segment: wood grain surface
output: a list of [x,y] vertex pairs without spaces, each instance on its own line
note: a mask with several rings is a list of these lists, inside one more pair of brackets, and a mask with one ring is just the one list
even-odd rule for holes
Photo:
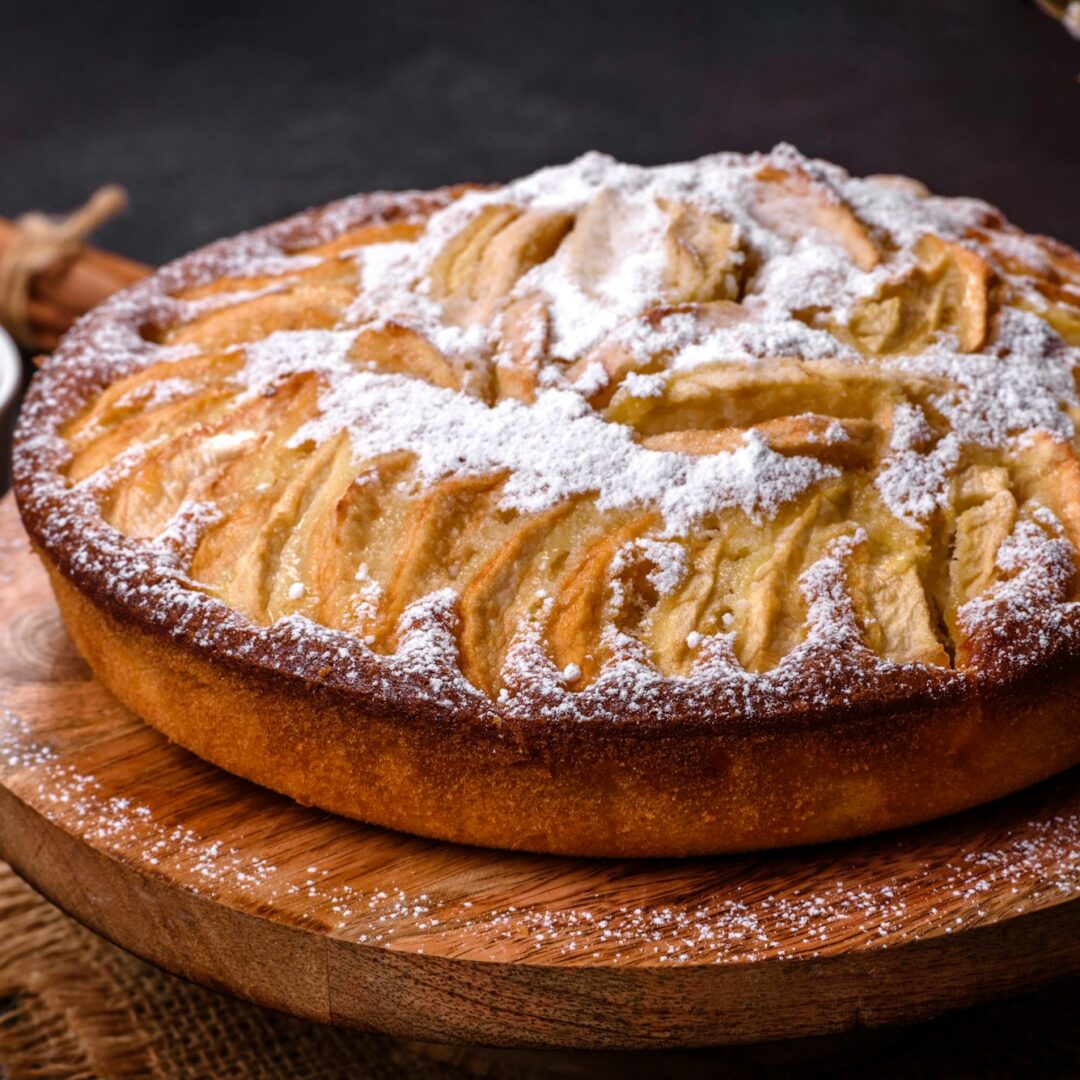
[[316,1020],[374,1029],[405,1038],[528,1047],[700,1046],[813,1035],[924,1018],[948,1009],[1014,993],[1080,969],[1080,785],[1074,772],[988,807],[920,828],[844,844],[750,856],[641,862],[570,859],[470,849],[396,834],[307,809],[206,765],[141,723],[97,684],[70,644],[9,497],[0,507],[0,854],[45,895],[95,931],[167,970],[255,1002]]

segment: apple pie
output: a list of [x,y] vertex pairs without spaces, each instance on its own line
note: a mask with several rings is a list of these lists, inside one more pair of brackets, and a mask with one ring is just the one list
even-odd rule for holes
[[358,196],[204,248],[107,301],[71,330],[34,380],[16,438],[15,487],[25,526],[51,577],[69,632],[103,683],[147,722],[199,756],[308,805],[433,838],[546,852],[632,856],[723,852],[845,838],[941,816],[1011,792],[1080,762],[1080,461],[1080,255],[1059,242],[1019,231],[981,200],[937,197],[905,176],[856,177],[783,144],[765,155],[716,154],[691,163],[642,169],[596,153],[501,186]]

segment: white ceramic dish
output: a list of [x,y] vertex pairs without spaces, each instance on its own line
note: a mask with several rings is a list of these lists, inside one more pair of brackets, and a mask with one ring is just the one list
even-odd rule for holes
[[0,329],[0,493],[6,488],[10,464],[11,440],[15,415],[15,406],[22,380],[22,366],[20,354],[14,342],[6,332]]

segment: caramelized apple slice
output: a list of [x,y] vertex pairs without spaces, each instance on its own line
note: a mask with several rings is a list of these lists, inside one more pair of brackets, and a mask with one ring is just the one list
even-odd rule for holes
[[[259,586],[266,621],[271,623],[285,615],[298,614],[314,615],[318,611],[321,599],[315,587],[318,568],[312,559],[311,536],[313,530],[343,495],[355,474],[348,434],[342,432],[308,454],[274,504],[261,530],[259,539],[241,558],[250,562],[253,582]],[[247,579],[242,572],[233,579],[231,593],[242,595]]]
[[844,419],[872,419],[884,417],[896,402],[925,399],[933,390],[944,389],[946,383],[913,375],[886,371],[875,365],[823,360],[813,361],[778,359],[765,364],[717,364],[673,373],[658,396],[634,398],[624,393],[616,394],[605,413],[607,419],[631,425],[644,437],[682,430],[753,426],[778,418],[796,416],[809,412]]
[[646,638],[658,668],[666,674],[687,675],[696,648],[695,637],[727,629],[715,615],[723,616],[724,605],[722,596],[728,592],[727,586],[732,566],[730,555],[722,538],[713,536],[686,541],[685,545],[687,570],[681,582],[668,595],[659,597],[647,630]]
[[493,238],[520,215],[518,208],[506,206],[487,206],[472,218],[465,227],[450,240],[433,262],[430,273],[430,284],[432,295],[444,299],[455,297],[471,299],[484,251]]
[[964,511],[957,519],[953,553],[949,563],[949,600],[946,619],[953,637],[959,642],[963,637],[957,618],[960,608],[967,602],[988,592],[999,576],[996,564],[997,553],[1004,540],[1012,533],[1017,517],[1017,504],[1009,491],[999,491],[989,499]]
[[153,447],[138,465],[119,479],[105,499],[102,511],[107,521],[129,536],[150,537],[158,535],[185,499],[198,500],[219,478],[223,470],[234,462],[247,462],[257,449],[263,449],[270,439],[287,440],[295,429],[316,413],[317,377],[311,373],[301,373],[280,384],[271,392],[244,403],[218,417],[213,423],[197,425],[178,438]]
[[124,454],[134,452],[154,440],[178,439],[197,425],[212,424],[229,406],[236,395],[236,390],[227,384],[206,388],[153,409],[133,413],[120,422],[115,420],[117,413],[112,414],[113,423],[92,440],[85,437],[94,429],[82,428],[83,444],[67,469],[69,481],[76,483],[97,472]]
[[744,594],[742,628],[736,643],[736,652],[742,664],[751,671],[769,670],[802,639],[805,633],[803,622],[804,605],[800,601],[794,586],[805,560],[807,546],[822,505],[822,497],[817,493],[788,525],[774,535],[769,554],[755,569]]
[[402,451],[381,455],[361,466],[335,501],[328,497],[320,516],[313,521],[308,537],[303,580],[310,585],[316,599],[314,617],[323,624],[367,637],[377,616],[378,599],[396,564],[397,540],[408,511],[410,498],[403,481],[414,460],[412,453]]
[[332,240],[310,247],[291,249],[289,253],[312,257],[318,257],[329,261],[362,247],[374,244],[414,241],[423,231],[423,225],[412,221],[370,223],[348,230]]
[[[279,284],[284,292],[301,283],[313,285],[326,284],[345,284],[355,287],[357,280],[356,265],[344,256],[370,244],[412,241],[423,231],[423,226],[414,222],[397,222],[368,224],[348,231],[328,242],[309,247],[287,248],[284,254],[304,256],[298,266],[286,266],[280,273],[218,278],[209,282],[180,289],[172,294],[176,299],[194,301],[236,293],[263,290]],[[317,261],[312,265],[304,265],[313,259]]]
[[399,544],[399,554],[379,607],[378,618],[371,630],[377,647],[388,651],[392,649],[399,620],[409,603],[452,582],[463,564],[469,561],[470,547],[476,543],[475,533],[484,529],[484,517],[491,508],[491,498],[505,478],[505,473],[491,476],[453,477],[439,482],[421,498],[410,516]]
[[502,314],[500,347],[493,366],[497,395],[500,399],[512,398],[531,403],[535,396],[540,366],[548,351],[550,328],[547,310],[540,296],[531,296],[514,301],[506,307]]
[[985,342],[989,318],[989,289],[992,279],[992,269],[981,256],[960,244],[944,241],[932,234],[923,237],[916,246],[916,252],[927,276],[932,280],[936,278],[943,282],[936,305],[931,310],[930,322],[936,327],[950,321],[955,324],[962,351],[973,352],[979,350]]
[[573,216],[563,213],[527,211],[503,228],[491,238],[483,252],[467,293],[472,302],[464,318],[467,323],[488,323],[521,277],[531,269],[551,257],[573,224]]
[[1060,519],[1080,565],[1080,462],[1072,445],[1045,432],[1035,431],[1023,435],[1014,460],[1013,471],[1017,494],[1021,502],[1035,501],[1049,508]]
[[570,668],[578,673],[567,682],[573,690],[592,682],[601,667],[604,657],[601,645],[601,633],[612,614],[611,590],[613,562],[619,550],[658,524],[659,520],[655,512],[638,515],[588,547],[574,567],[556,597],[545,633],[553,659],[560,669]]
[[472,558],[471,571],[460,598],[462,669],[474,684],[494,694],[500,685],[503,660],[512,640],[523,628],[547,621],[546,611],[576,573],[582,552],[591,550],[637,515],[633,511],[600,512],[591,497],[579,494],[546,512],[525,517],[500,509],[495,512],[491,538],[483,545],[483,558]]
[[604,189],[590,200],[579,213],[568,239],[570,268],[574,279],[587,294],[594,294],[601,283],[612,273],[622,255],[619,235],[632,232],[634,219],[637,214],[636,208],[610,189]]
[[861,623],[863,639],[875,652],[897,663],[918,663],[950,667],[950,657],[938,634],[933,613],[920,574],[920,562],[924,555],[916,546],[896,551],[883,551],[868,540],[857,548],[849,568],[848,583],[855,609]]
[[705,212],[689,204],[660,201],[672,220],[666,239],[667,263],[664,284],[664,296],[667,303],[675,304],[724,300],[737,300],[740,292],[739,272],[743,263],[743,255],[737,244],[737,231],[734,225],[716,215]]
[[513,604],[532,568],[533,561],[542,554],[551,532],[556,525],[574,512],[580,499],[569,499],[545,512],[527,519],[521,523],[465,587],[460,600],[461,626],[459,635],[462,672],[469,681],[492,695],[495,689],[505,648],[518,628],[515,619],[509,616],[515,608]]
[[389,374],[408,374],[447,389],[461,389],[460,374],[445,356],[420,333],[412,329],[393,322],[362,330],[350,349],[350,358],[359,365],[368,366]]
[[648,449],[696,455],[705,455],[736,450],[745,445],[748,432],[752,430],[763,437],[769,448],[781,454],[809,456],[843,467],[862,467],[874,462],[881,431],[873,421],[853,418],[841,419],[810,413],[766,421],[752,428],[727,427],[715,430],[697,429],[667,432],[642,438],[642,445]]
[[632,372],[650,373],[664,370],[671,348],[660,348],[654,351],[644,350],[631,342],[637,335],[637,329],[642,323],[648,332],[655,332],[660,341],[675,320],[692,323],[694,336],[704,337],[712,330],[732,325],[746,317],[744,309],[738,304],[723,300],[707,303],[656,306],[617,329],[568,368],[568,377],[575,382],[589,375],[597,364],[605,375],[601,386],[588,395],[591,403],[598,408],[606,407],[626,376]]
[[864,224],[833,190],[800,168],[782,169],[769,165],[758,171],[754,215],[767,227],[794,240],[801,236],[807,225],[833,240],[860,270],[869,271],[879,264],[880,255]]
[[903,174],[890,174],[881,173],[868,175],[865,179],[873,181],[880,185],[897,189],[920,198],[925,198],[931,195],[930,190],[921,181]]
[[858,345],[867,352],[877,355],[918,350],[926,346],[937,332],[946,331],[956,333],[962,351],[975,352],[985,343],[989,323],[991,268],[981,256],[959,244],[944,241],[933,235],[925,235],[915,247],[919,265],[901,280],[888,286],[874,299],[861,302],[849,324],[849,329]]
[[239,353],[205,354],[157,363],[118,380],[105,388],[92,404],[64,429],[64,435],[78,454],[93,440],[134,417],[152,412],[163,405],[172,405],[181,397],[194,394],[211,382],[228,379],[243,363],[243,357]]
[[215,310],[191,322],[169,329],[160,336],[166,344],[196,344],[206,351],[220,351],[237,344],[257,341],[274,332],[331,328],[339,321],[356,292],[346,285],[304,285],[239,302],[228,307]]

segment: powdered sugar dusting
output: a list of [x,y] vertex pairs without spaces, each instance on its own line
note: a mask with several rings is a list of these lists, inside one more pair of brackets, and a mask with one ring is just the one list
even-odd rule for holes
[[[567,244],[517,281],[513,295],[545,298],[553,332],[549,380],[557,385],[561,364],[580,359],[605,338],[622,342],[641,357],[667,354],[663,372],[628,375],[621,393],[640,398],[657,396],[673,374],[709,364],[783,357],[860,361],[850,344],[802,312],[820,309],[842,324],[854,304],[912,268],[911,247],[927,233],[969,245],[968,232],[996,213],[981,201],[925,197],[907,187],[850,177],[835,165],[805,159],[786,145],[767,155],[714,155],[689,164],[643,169],[592,153],[566,166],[550,168],[494,191],[470,193],[433,216],[419,242],[372,245],[355,253],[364,287],[348,318],[361,326],[390,321],[417,329],[447,355],[468,355],[495,348],[498,324],[461,326],[446,322],[441,304],[429,294],[429,270],[448,240],[489,207],[506,205],[576,214],[597,197],[615,201],[610,248],[619,255],[589,290],[570,266],[574,254]],[[921,522],[939,506],[961,442],[1000,445],[1010,432],[1035,428],[1069,435],[1062,404],[1078,405],[1070,373],[1080,354],[1064,346],[1042,318],[1006,307],[986,357],[957,352],[946,338],[926,354],[896,359],[897,368],[935,376],[951,388],[933,399],[953,426],[953,434],[925,455],[899,442],[878,488],[887,503],[904,521]],[[341,333],[323,335],[319,351],[332,352],[341,378],[325,398],[324,420],[304,433],[323,436],[349,426],[360,453],[388,443],[371,429],[374,412],[385,437],[389,413],[411,420],[395,441],[422,452],[426,476],[445,476],[447,463],[432,461],[432,442],[474,469],[520,468],[520,457],[538,462],[534,477],[510,482],[506,505],[537,507],[562,495],[591,489],[583,478],[557,477],[557,464],[588,430],[577,412],[546,390],[538,396],[538,428],[557,414],[572,422],[540,465],[522,415],[511,410],[478,432],[483,411],[455,405],[424,388],[396,409],[408,389],[347,376]],[[683,315],[667,319],[661,327],[637,317],[663,294],[663,203],[687,199],[733,223],[736,235],[763,263],[741,299],[741,317],[717,327]],[[847,254],[813,231],[792,237],[762,224],[751,198],[754,177],[765,166],[803,170],[837,200],[844,200],[897,250],[871,271],[858,271]],[[261,385],[266,377],[265,353],[278,348],[295,371],[311,363],[316,334],[260,344],[247,371]],[[725,492],[713,506],[691,489],[673,530],[685,529],[692,514],[749,502],[748,495],[730,496],[733,467],[724,481],[702,477],[704,489]],[[780,500],[793,498],[823,474],[806,465],[789,467]],[[597,447],[580,458],[599,478],[597,459],[629,445],[592,427]],[[625,473],[658,491],[668,474],[639,455]],[[769,483],[782,466],[760,450],[755,457],[762,475],[746,475],[747,484]],[[603,372],[594,366],[573,388],[582,395],[603,384]],[[637,487],[602,499],[603,506],[646,501]],[[433,417],[452,413],[431,439],[418,437]],[[512,441],[530,450],[500,461],[498,452]]]
[[[1002,303],[979,350],[942,331],[922,350],[869,360],[856,349],[848,323],[859,304],[913,273],[916,244],[930,235],[986,258],[1007,298],[1043,303],[1025,277],[1047,261],[1044,248],[1006,227],[996,210],[978,201],[928,197],[911,184],[853,177],[782,145],[769,154],[717,154],[692,163],[644,169],[594,153],[493,190],[446,196],[362,197],[204,250],[114,299],[74,330],[37,381],[21,429],[20,487],[25,506],[43,508],[39,540],[74,549],[69,570],[87,581],[107,579],[113,597],[203,647],[353,687],[363,686],[389,707],[407,695],[437,709],[490,706],[457,670],[453,592],[425,596],[405,611],[397,655],[382,657],[361,641],[296,615],[260,630],[192,586],[184,564],[214,508],[188,503],[158,540],[136,545],[101,523],[96,498],[135,456],[69,490],[57,471],[70,452],[57,430],[97,388],[160,361],[197,356],[197,346],[161,347],[140,332],[269,295],[320,261],[297,251],[364,222],[408,218],[425,223],[417,241],[365,245],[336,256],[355,267],[360,293],[334,329],[282,331],[232,347],[242,353],[241,401],[266,393],[298,371],[319,375],[319,415],[294,433],[291,445],[321,444],[346,431],[358,462],[401,449],[413,454],[422,484],[454,476],[506,474],[497,494],[502,509],[536,514],[574,496],[591,495],[599,510],[654,509],[663,526],[650,541],[651,583],[661,597],[677,588],[686,569],[677,543],[711,514],[737,512],[760,524],[841,471],[809,453],[781,453],[756,429],[720,452],[699,455],[647,448],[628,424],[610,422],[593,400],[609,382],[604,350],[625,350],[643,369],[624,372],[620,398],[641,404],[663,398],[676,378],[725,364],[768,373],[780,362],[798,362],[809,380],[829,380],[841,369],[918,385],[921,391],[888,413],[889,440],[875,486],[883,502],[905,526],[920,531],[948,507],[955,473],[968,448],[1008,449],[1027,432],[1073,438],[1070,408],[1080,408],[1072,373],[1080,359],[1040,314]],[[933,694],[957,693],[967,676],[883,661],[862,645],[834,587],[848,551],[841,542],[804,580],[810,615],[805,641],[769,673],[753,674],[737,663],[730,633],[696,634],[694,669],[686,680],[662,677],[637,641],[613,634],[610,662],[588,689],[570,692],[571,676],[552,663],[533,627],[513,642],[497,716],[592,719],[624,715],[628,704],[648,715],[687,710],[742,717],[802,701],[824,708],[897,681]],[[392,326],[413,330],[450,360],[510,369],[501,310],[488,320],[456,315],[433,284],[433,268],[449,242],[489,210],[505,207],[581,218],[600,206],[602,223],[584,246],[566,242],[514,281],[507,302],[542,301],[548,325],[526,333],[527,354],[540,367],[531,399],[487,401],[416,377],[371,370],[362,351],[365,331]],[[709,318],[692,316],[675,301],[669,266],[672,206],[691,206],[725,223],[724,274]],[[972,630],[1033,606],[1040,573],[1067,574],[1059,552],[1032,577],[1017,572],[989,598],[965,609],[963,624]],[[1030,660],[1070,634],[1074,616],[1063,588],[1044,593]],[[220,277],[251,278],[278,274],[280,283],[182,301],[173,293]],[[142,408],[164,405],[192,391],[185,379],[163,378],[125,404]],[[796,177],[796,186],[765,207],[757,191],[762,171]],[[356,611],[377,607],[379,585],[358,575]],[[835,447],[849,440],[839,419],[816,442]],[[799,184],[813,189],[816,209],[807,210]]]
[[[220,784],[231,815],[189,807],[187,818],[125,789],[132,781],[125,769],[114,775],[108,755],[80,745],[65,730],[41,731],[38,723],[7,707],[0,712],[0,775],[5,785],[46,818],[115,860],[133,860],[142,872],[192,894],[356,945],[451,958],[548,965],[687,966],[778,961],[900,948],[1057,905],[1080,895],[1080,811],[1069,779],[1000,805],[992,815],[956,818],[903,834],[818,848],[810,866],[805,855],[779,853],[682,862],[673,890],[670,869],[645,863],[609,863],[601,873],[553,859],[461,849],[450,865],[444,851],[408,837],[393,837],[395,859],[387,860],[384,833],[299,807],[216,772],[206,782]],[[143,754],[170,770],[182,755],[154,733],[133,728]],[[544,896],[544,882],[558,881],[557,895]],[[274,834],[271,856],[264,836]]]
[[247,375],[255,388],[265,386],[281,373],[283,356],[294,366],[336,374],[321,401],[321,416],[297,430],[291,443],[322,442],[348,429],[356,457],[362,460],[395,450],[410,449],[417,454],[420,475],[429,482],[451,475],[488,475],[509,469],[510,474],[501,491],[501,506],[537,513],[579,493],[596,492],[600,509],[654,505],[662,511],[670,533],[683,535],[701,515],[736,506],[751,516],[769,516],[812,484],[837,472],[809,458],[786,458],[771,451],[761,439],[751,434],[745,447],[729,453],[699,457],[650,451],[636,444],[629,428],[604,422],[572,389],[542,390],[530,406],[509,399],[492,406],[413,378],[349,370],[343,356],[349,345],[347,333],[319,339],[318,351],[309,350],[312,332],[300,332],[296,342],[284,331],[250,348]]

